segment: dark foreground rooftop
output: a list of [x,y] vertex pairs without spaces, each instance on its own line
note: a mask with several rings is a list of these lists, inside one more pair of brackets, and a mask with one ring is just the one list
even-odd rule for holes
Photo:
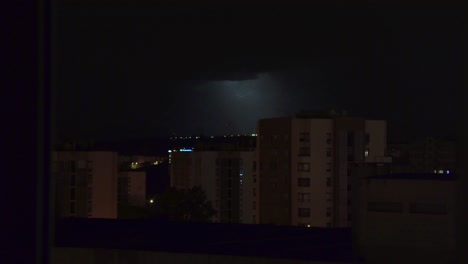
[[457,176],[454,174],[447,174],[425,173],[400,173],[398,174],[392,174],[380,175],[368,177],[368,179],[381,179],[386,180],[390,179],[403,180],[427,180],[448,181],[453,181],[457,179]]
[[319,261],[353,262],[351,242],[351,229],[314,228],[283,226],[197,223],[171,223],[147,220],[115,220],[93,219],[63,219],[58,222],[56,228],[56,247],[104,248],[128,250],[155,251],[185,253],[225,255],[310,260]]

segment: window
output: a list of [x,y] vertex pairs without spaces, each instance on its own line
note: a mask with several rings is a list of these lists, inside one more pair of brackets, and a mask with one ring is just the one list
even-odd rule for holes
[[365,149],[364,156],[367,157],[369,156],[369,149]]
[[76,184],[76,174],[71,174],[70,179],[70,186],[74,187]]
[[75,172],[76,170],[76,161],[72,160],[70,163],[70,167],[72,172]]
[[351,131],[349,133],[348,131],[347,138],[347,145],[351,147],[352,146],[354,146],[354,133],[355,132]]
[[327,172],[331,172],[332,170],[332,165],[329,161],[329,163],[327,163]]
[[310,178],[298,178],[298,187],[310,187]]
[[71,188],[70,191],[70,200],[75,200],[76,199],[75,194],[76,196],[75,189],[76,188]]
[[370,141],[370,135],[371,134],[367,133],[365,135],[365,145],[369,145]]
[[307,132],[301,132],[299,136],[299,141],[302,142],[309,142],[310,140],[310,134]]
[[309,172],[310,170],[310,164],[308,163],[299,163],[298,166],[298,171],[301,172]]
[[410,204],[410,213],[419,214],[446,214],[448,213],[447,206],[443,204],[439,204],[419,203],[414,203]]
[[329,206],[326,210],[326,215],[327,217],[331,217],[331,209]]
[[333,156],[332,155],[332,153],[331,149],[328,149],[326,152],[326,156],[329,157]]
[[326,180],[326,185],[327,187],[331,187],[332,185],[332,181],[330,177],[329,176]]
[[331,138],[327,138],[326,142],[329,146],[332,142],[332,139]]
[[351,184],[348,184],[347,187],[347,191],[351,191]]
[[402,211],[402,203],[396,202],[369,202],[368,205],[368,211],[373,212],[382,212],[401,213]]
[[256,197],[256,188],[253,188],[253,196]]
[[70,214],[73,215],[75,214],[75,202],[71,202],[70,205]]
[[299,150],[299,156],[310,156],[310,148],[308,147],[301,147]]
[[256,168],[256,161],[253,161],[253,169],[255,172]]
[[92,211],[92,202],[90,201],[87,202],[87,208],[88,214],[89,216]]
[[256,203],[257,202],[253,201],[253,208],[255,211],[256,207]]
[[298,216],[301,217],[310,217],[310,208],[298,208]]
[[87,198],[88,200],[92,200],[92,190],[93,189],[89,188],[87,190]]
[[298,201],[301,202],[310,202],[310,193],[298,193]]

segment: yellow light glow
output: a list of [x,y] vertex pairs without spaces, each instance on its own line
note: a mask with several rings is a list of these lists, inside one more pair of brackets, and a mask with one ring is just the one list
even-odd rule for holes
[[154,203],[154,200],[152,199],[151,198],[149,202],[151,203]]
[[306,226],[309,228],[312,226],[309,224]]

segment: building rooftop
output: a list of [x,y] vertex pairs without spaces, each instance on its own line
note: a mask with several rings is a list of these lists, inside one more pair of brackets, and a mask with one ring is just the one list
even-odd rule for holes
[[454,174],[446,174],[426,173],[401,173],[397,174],[391,174],[381,175],[371,176],[367,178],[370,179],[374,179],[378,180],[379,179],[386,180],[390,179],[395,180],[427,180],[448,181],[453,181],[457,179],[457,176]]
[[72,247],[103,248],[150,251],[241,256],[308,260],[338,262],[353,262],[351,233],[351,229],[313,228],[286,226],[259,225],[223,224],[199,223],[172,223],[150,220],[116,220],[94,219],[62,219],[56,225],[56,247]]

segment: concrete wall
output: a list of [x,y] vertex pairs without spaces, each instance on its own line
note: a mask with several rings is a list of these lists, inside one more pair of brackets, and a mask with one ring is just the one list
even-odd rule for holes
[[89,152],[88,157],[93,163],[93,171],[92,178],[93,176],[92,193],[93,197],[92,202],[92,207],[91,218],[117,218],[117,204],[118,160],[117,153],[111,152]]
[[197,264],[215,263],[236,264],[246,264],[250,263],[263,264],[339,264],[344,263],[342,262],[300,261],[302,260],[274,259],[251,257],[215,255],[197,254],[191,254],[160,252],[131,251],[121,250],[93,249],[91,248],[54,248],[52,255],[52,264],[81,264],[85,263],[90,264],[152,264],[156,263],[161,264],[180,264],[184,263]]
[[[452,260],[455,246],[455,220],[454,216],[455,208],[454,197],[455,185],[453,181],[393,180],[371,180],[364,187],[365,196],[360,207],[360,230],[362,253],[367,259],[373,259],[374,263],[378,260],[388,263],[407,263],[411,259],[419,259],[418,263],[448,263]],[[409,208],[412,203],[446,204],[449,214],[430,214],[410,213]],[[395,202],[402,203],[402,212],[373,212],[368,210],[368,202]],[[394,251],[387,251],[392,247]]]

